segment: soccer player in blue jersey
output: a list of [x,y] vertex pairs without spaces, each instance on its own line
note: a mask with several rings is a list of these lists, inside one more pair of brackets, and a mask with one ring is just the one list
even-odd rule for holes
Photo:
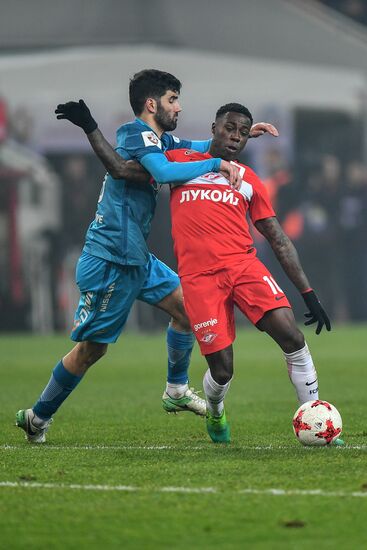
[[[124,125],[117,132],[117,155],[104,139],[83,100],[60,105],[56,111],[58,119],[67,119],[84,129],[96,153],[111,148],[114,155],[109,154],[108,172],[103,182],[95,218],[88,230],[84,247],[77,265],[76,277],[81,296],[75,316],[71,338],[78,343],[54,368],[50,379],[33,408],[17,411],[17,423],[26,433],[29,442],[42,443],[52,420],[52,416],[78,384],[90,366],[106,353],[108,344],[116,341],[125,324],[134,300],[139,299],[166,311],[172,318],[167,330],[168,372],[167,386],[163,396],[163,407],[169,412],[188,410],[200,415],[206,415],[206,402],[188,387],[188,368],[194,340],[184,308],[178,276],[167,266],[149,253],[146,243],[155,209],[157,188],[149,183],[149,175],[128,160],[137,160],[158,183],[185,181],[211,171],[223,173],[235,187],[241,184],[236,167],[218,158],[186,163],[171,163],[166,158],[163,151],[176,148],[194,148],[199,151],[207,151],[211,141],[196,142],[181,140],[167,133],[176,128],[180,108],[179,99],[181,83],[171,74],[155,70],[145,70],[135,75],[130,83],[130,102],[137,119]],[[267,131],[274,134],[272,126],[261,124],[253,129],[255,137]]]

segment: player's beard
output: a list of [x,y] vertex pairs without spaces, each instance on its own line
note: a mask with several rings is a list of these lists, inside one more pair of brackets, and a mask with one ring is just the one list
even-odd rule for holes
[[[155,122],[158,124],[163,131],[171,131],[176,129],[177,123],[177,115],[171,115],[165,111],[160,102],[161,101],[157,101],[157,111],[154,117]],[[171,117],[174,116],[174,118]]]

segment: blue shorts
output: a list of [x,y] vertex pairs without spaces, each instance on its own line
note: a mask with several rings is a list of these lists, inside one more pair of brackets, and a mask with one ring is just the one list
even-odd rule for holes
[[137,299],[153,305],[158,303],[176,289],[180,283],[178,275],[166,265],[151,254],[148,263],[142,266],[122,266],[83,252],[78,261],[76,271],[76,280],[81,296],[74,318],[74,325],[71,334],[71,339],[75,341],[89,341],[103,343],[111,343],[116,342],[126,322],[133,303]]

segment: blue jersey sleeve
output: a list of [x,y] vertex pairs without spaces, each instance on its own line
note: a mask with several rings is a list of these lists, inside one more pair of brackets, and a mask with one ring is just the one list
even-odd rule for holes
[[189,140],[177,138],[176,136],[169,134],[169,142],[168,149],[192,149],[199,152],[203,153],[208,152],[212,140]]
[[190,142],[190,149],[203,153],[208,152],[211,145],[212,140],[210,139],[208,140],[194,140]]
[[153,154],[147,154],[139,160],[144,167],[153,177],[156,182],[161,184],[188,181],[194,178],[209,172],[218,172],[220,168],[221,158],[213,158],[201,161],[187,162],[188,163],[172,162],[168,161],[164,154]]

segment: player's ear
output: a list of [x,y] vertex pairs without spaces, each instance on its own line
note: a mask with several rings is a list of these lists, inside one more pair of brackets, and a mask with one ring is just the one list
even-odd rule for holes
[[214,136],[216,125],[216,124],[214,121],[212,124],[211,131],[212,129],[212,133]]
[[146,102],[145,103],[146,108],[149,113],[154,114],[156,113],[157,103],[155,99],[153,98],[147,98]]

